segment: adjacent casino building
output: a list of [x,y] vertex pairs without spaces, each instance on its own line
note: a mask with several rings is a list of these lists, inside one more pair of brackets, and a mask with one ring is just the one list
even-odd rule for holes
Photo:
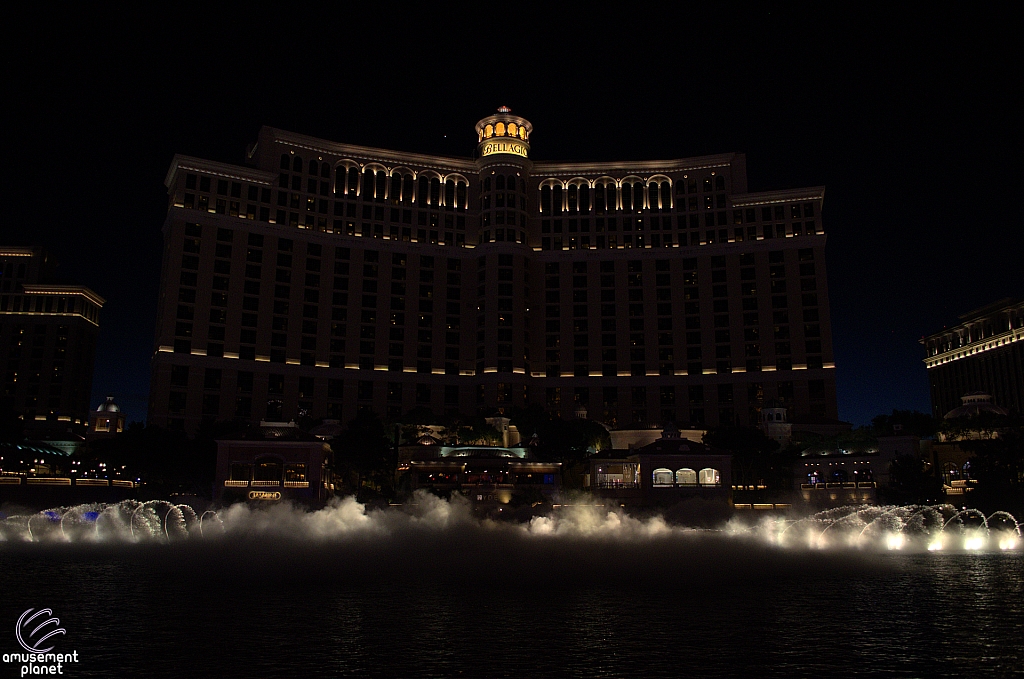
[[477,147],[473,158],[448,158],[349,145],[264,127],[240,166],[176,155],[165,179],[169,198],[149,412],[152,423],[194,430],[204,419],[287,420],[305,414],[347,420],[365,406],[394,421],[418,406],[439,414],[499,412],[534,403],[567,417],[585,416],[615,427],[757,425],[765,401],[782,402],[793,421],[836,418],[836,397],[824,253],[821,187],[748,193],[744,155],[735,153],[684,159],[588,163],[533,161],[533,125],[504,107],[476,124]]
[[962,397],[982,392],[993,397],[995,405],[1017,413],[1024,413],[1024,309],[1024,298],[1006,298],[960,316],[960,323],[920,339],[926,350],[925,363],[929,377],[933,415],[937,418],[948,417],[951,411],[975,399],[966,400]]

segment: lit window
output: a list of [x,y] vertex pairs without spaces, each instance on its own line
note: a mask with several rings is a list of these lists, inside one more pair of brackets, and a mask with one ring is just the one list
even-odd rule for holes
[[671,487],[673,484],[674,473],[669,469],[665,468],[658,468],[653,471],[652,476],[652,482],[655,487]]

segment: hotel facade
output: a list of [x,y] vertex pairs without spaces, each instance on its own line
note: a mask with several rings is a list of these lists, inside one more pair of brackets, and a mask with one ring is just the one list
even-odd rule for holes
[[515,407],[538,404],[563,417],[587,416],[611,427],[757,425],[762,403],[784,402],[792,420],[837,417],[825,260],[821,187],[748,193],[744,156],[736,153],[674,160],[580,163],[532,161],[532,124],[504,108],[476,123],[477,147],[473,158],[448,158],[349,145],[264,127],[240,166],[176,155],[165,179],[169,195],[149,410],[151,423],[194,431],[203,420],[286,420],[303,416],[348,420],[365,407],[394,422],[414,408],[426,408],[438,416],[481,412],[510,414]]

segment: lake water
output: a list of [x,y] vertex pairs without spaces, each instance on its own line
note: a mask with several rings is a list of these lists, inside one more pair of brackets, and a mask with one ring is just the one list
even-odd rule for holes
[[[313,526],[307,518],[282,515],[245,516],[249,530],[229,531],[227,537],[170,544],[47,544],[0,542],[0,653],[19,653],[15,622],[25,609],[50,607],[67,634],[54,638],[55,652],[78,651],[79,663],[64,666],[65,677],[566,677],[793,676],[996,677],[1020,673],[1024,667],[1024,553],[1020,550],[913,552],[866,549],[781,548],[752,537],[705,531],[684,531],[617,519],[601,526],[527,533],[516,527],[480,523],[467,518],[363,521],[358,531],[342,517]],[[19,664],[0,665],[0,676],[19,676]]]

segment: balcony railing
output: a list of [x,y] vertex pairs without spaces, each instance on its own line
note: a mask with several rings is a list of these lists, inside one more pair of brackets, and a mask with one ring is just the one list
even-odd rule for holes
[[135,488],[135,483],[130,480],[112,480],[97,478],[80,478],[50,477],[31,477],[9,476],[0,476],[0,485],[20,485],[23,477],[26,485],[72,486],[85,487],[113,487]]
[[224,480],[224,487],[244,487],[265,488],[274,488],[282,486],[286,488],[309,488],[309,481],[290,481],[262,480]]

